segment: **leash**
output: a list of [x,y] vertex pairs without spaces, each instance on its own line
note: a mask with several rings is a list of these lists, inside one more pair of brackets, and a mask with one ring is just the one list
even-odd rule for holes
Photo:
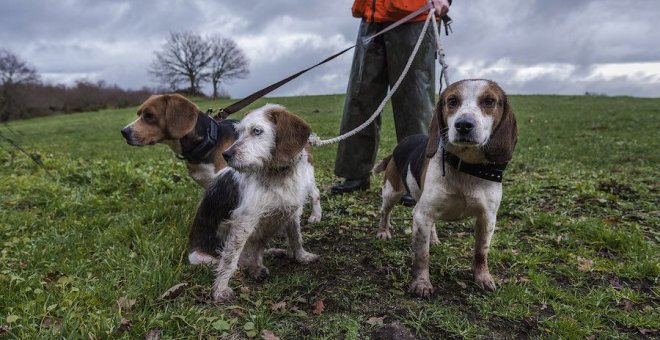
[[[330,61],[356,47],[357,43],[333,55],[310,67],[300,71],[292,75],[255,92],[240,100],[224,108],[220,108],[214,116],[215,119],[225,119],[230,115],[241,110],[255,101],[285,84],[295,79],[301,75],[313,69]],[[420,15],[429,9],[429,13],[434,13],[434,8],[428,3],[406,16],[398,20],[382,30],[370,36],[363,39],[363,43],[368,42],[381,35]],[[442,19],[447,29],[452,21],[447,15]],[[208,113],[213,110],[209,109]]]
[[[436,41],[436,45],[438,60],[442,68],[440,78],[440,94],[442,91],[442,80],[448,86],[448,79],[447,70],[448,66],[444,60],[445,56],[440,40],[440,34],[437,26],[437,22],[434,14],[436,9],[429,3],[420,9],[430,9],[421,33],[403,71],[393,86],[389,90],[387,94],[381,103],[372,115],[363,123],[359,126],[348,132],[339,136],[325,140],[321,140],[316,134],[312,134],[309,138],[309,143],[313,146],[322,146],[337,143],[353,136],[361,131],[371,124],[382,112],[386,104],[399,87],[409,70],[422,42],[428,28],[430,21],[433,20],[434,24],[434,33]],[[448,27],[450,22],[445,22],[445,26],[447,35],[449,31]]]

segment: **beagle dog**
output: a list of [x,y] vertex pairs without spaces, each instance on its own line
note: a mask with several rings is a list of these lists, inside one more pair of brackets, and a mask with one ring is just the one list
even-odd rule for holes
[[[161,143],[169,146],[171,150],[185,160],[189,175],[201,186],[208,189],[216,175],[227,168],[227,163],[222,154],[235,142],[238,135],[236,129],[237,120],[224,120],[217,122],[203,112],[192,102],[178,94],[153,95],[137,109],[138,118],[120,131],[129,145],[140,146]],[[199,223],[194,223],[189,235],[189,260],[191,264],[213,263],[218,254],[217,249],[221,235],[207,234],[209,230],[202,227]],[[312,211],[307,221],[312,224],[321,221],[320,193],[312,175],[306,184],[307,196],[311,196]],[[226,187],[218,186],[219,180],[213,189],[214,194],[231,196],[233,189],[228,182]],[[305,144],[306,151],[304,160],[313,170],[313,157],[310,144]]]
[[221,170],[210,184],[198,208],[192,229],[200,231],[205,236],[217,235],[218,242],[214,240],[208,241],[221,251],[217,264],[213,295],[214,300],[220,302],[230,300],[235,293],[229,286],[229,280],[239,265],[247,268],[251,276],[259,278],[269,273],[262,260],[268,243],[276,233],[283,229],[288,239],[288,254],[299,263],[310,263],[319,257],[303,249],[300,222],[303,204],[314,180],[314,169],[308,160],[310,156],[306,147],[312,129],[305,121],[277,105],[267,105],[248,113],[236,127],[239,138],[222,154],[230,166]]
[[407,189],[418,202],[413,211],[412,241],[413,245],[413,280],[409,290],[414,294],[426,297],[434,292],[429,275],[429,247],[435,237],[435,220],[453,221],[475,217],[475,245],[473,265],[474,280],[479,287],[494,290],[497,285],[489,272],[487,259],[489,248],[496,224],[496,216],[502,197],[502,175],[507,163],[511,160],[517,140],[517,127],[514,114],[503,90],[493,80],[471,79],[457,82],[449,86],[443,93],[436,107],[429,131],[429,136],[421,135],[410,136],[397,145],[392,154],[377,165],[375,171],[385,171],[382,192],[382,205],[378,236],[386,239],[391,237],[390,211]]

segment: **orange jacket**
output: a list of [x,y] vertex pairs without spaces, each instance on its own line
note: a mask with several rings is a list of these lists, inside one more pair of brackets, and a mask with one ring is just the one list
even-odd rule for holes
[[[402,18],[421,7],[429,1],[427,0],[355,0],[351,10],[354,17],[361,18],[369,22],[392,22]],[[412,21],[422,21],[426,19],[427,14],[423,14],[411,20]]]

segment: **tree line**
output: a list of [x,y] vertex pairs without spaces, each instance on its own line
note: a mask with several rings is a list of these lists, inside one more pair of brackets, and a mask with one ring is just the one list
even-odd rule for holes
[[145,87],[139,90],[125,90],[116,85],[109,85],[102,81],[95,82],[80,80],[71,86],[47,84],[42,82],[36,69],[7,49],[0,49],[0,121],[5,121],[61,113],[93,111],[106,108],[118,108],[138,105],[155,92],[176,92],[203,97],[202,87],[208,84],[212,89],[212,96],[217,97],[225,93],[222,86],[235,79],[241,79],[249,74],[247,57],[232,39],[217,36],[205,37],[189,32],[172,33],[160,50],[154,52],[154,59],[148,69],[149,76],[167,89],[156,90]]

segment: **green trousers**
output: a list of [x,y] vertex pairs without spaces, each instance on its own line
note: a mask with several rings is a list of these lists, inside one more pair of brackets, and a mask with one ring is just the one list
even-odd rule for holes
[[[403,70],[419,36],[423,28],[424,22],[406,23],[364,45],[362,38],[379,31],[387,25],[378,23],[369,23],[363,20],[358,31],[358,45],[355,51],[344,107],[340,133],[345,133],[360,125],[372,115],[386,95],[389,87],[393,86]],[[435,43],[431,26],[429,28],[408,73],[391,99],[395,124],[397,140],[399,141],[408,136],[427,132],[434,105],[435,81]],[[380,139],[381,118],[379,116],[374,122],[361,132],[341,142],[338,147],[335,165],[335,175],[349,179],[367,178],[375,163]]]

